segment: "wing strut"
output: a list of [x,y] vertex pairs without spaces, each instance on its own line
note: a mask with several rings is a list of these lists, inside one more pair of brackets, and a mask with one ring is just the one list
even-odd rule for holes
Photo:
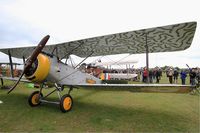
[[76,69],[80,64],[81,64],[95,52],[92,51],[87,57],[83,59],[80,63],[75,66]]
[[146,62],[147,76],[147,83],[149,83],[149,50],[147,38],[148,37],[148,33],[145,34],[146,50]]
[[25,65],[25,57],[23,55],[23,65]]
[[4,82],[2,78],[0,78],[1,82],[1,85],[4,86]]
[[[81,64],[95,52],[93,50],[88,56],[84,58],[81,62],[74,67],[75,70],[80,64]],[[58,82],[63,80],[64,79],[77,72],[78,70],[75,71],[65,76],[58,80],[56,81]]]
[[10,63],[10,73],[12,78],[14,78],[14,74],[13,71],[14,73],[13,68],[13,64],[11,55],[10,50],[8,50],[8,54]]

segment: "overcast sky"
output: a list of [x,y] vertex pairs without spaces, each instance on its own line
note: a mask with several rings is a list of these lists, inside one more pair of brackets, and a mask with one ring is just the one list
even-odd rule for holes
[[[0,1],[0,48],[13,47],[28,46],[37,45],[41,38],[49,33],[51,37],[48,44],[53,44],[61,42],[66,42],[74,40],[122,32],[167,25],[192,21],[200,22],[200,14],[199,16],[200,9],[198,0],[143,0],[65,0],[9,0],[3,1]],[[184,51],[178,52],[162,53],[150,54],[150,67],[169,65],[171,66],[186,67],[186,63],[193,67],[200,66],[200,48],[199,44],[200,40],[200,29],[198,25],[193,42],[190,48]],[[139,61],[134,67],[145,67],[145,54],[130,55],[125,60],[137,60]],[[128,55],[102,57],[102,61],[116,61]],[[8,61],[8,57],[0,52],[0,61]],[[88,62],[95,60],[94,58],[88,60]],[[14,61],[19,61],[15,59]]]

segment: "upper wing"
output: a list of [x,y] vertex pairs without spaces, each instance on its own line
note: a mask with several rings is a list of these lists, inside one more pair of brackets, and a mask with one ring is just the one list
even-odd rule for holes
[[[126,53],[135,54],[146,53],[146,44],[148,44],[149,51],[150,53],[161,52],[165,52],[185,50],[185,49],[189,48],[192,42],[196,28],[197,22],[186,22],[188,23],[183,23],[165,26],[139,30],[108,35],[79,40],[63,43],[51,45],[46,46],[43,51],[50,53],[56,48],[57,54],[60,58],[62,58],[69,54],[74,54],[81,57],[85,57],[92,53],[92,56],[108,55],[115,54],[119,54]],[[1,52],[8,54],[8,50],[10,50],[11,55],[18,58],[27,57],[30,55],[30,51],[31,51],[36,47],[24,47],[22,48],[0,49]]]

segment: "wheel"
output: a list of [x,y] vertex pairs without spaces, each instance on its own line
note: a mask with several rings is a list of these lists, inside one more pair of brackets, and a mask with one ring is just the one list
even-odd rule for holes
[[41,104],[40,100],[39,102],[40,97],[44,97],[43,96],[41,92],[39,97],[39,91],[35,91],[29,96],[28,101],[29,105],[32,107],[33,107],[37,106]]
[[60,103],[60,109],[63,113],[67,112],[71,110],[73,105],[73,101],[72,97],[68,94],[66,94],[62,96]]

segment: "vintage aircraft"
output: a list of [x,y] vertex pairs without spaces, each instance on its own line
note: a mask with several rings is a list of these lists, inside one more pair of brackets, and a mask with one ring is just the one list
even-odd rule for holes
[[[107,55],[127,53],[134,54],[146,53],[146,57],[147,69],[148,69],[148,53],[163,52],[180,51],[189,48],[192,42],[195,33],[197,22],[187,22],[183,23],[165,26],[126,32],[102,36],[85,39],[74,41],[58,44],[45,46],[50,36],[48,35],[43,38],[40,42],[37,47],[6,48],[0,50],[2,52],[8,55],[11,63],[12,63],[12,57],[23,58],[25,63],[23,72],[15,84],[8,92],[9,93],[14,90],[24,75],[29,81],[36,83],[40,83],[49,82],[55,83],[55,90],[54,90],[45,96],[43,96],[42,92],[43,88],[41,87],[39,91],[36,91],[31,94],[28,99],[30,106],[34,107],[38,105],[43,102],[58,104],[62,112],[67,112],[71,110],[73,104],[73,100],[70,93],[74,88],[84,86],[91,86],[89,87],[98,86],[110,86],[108,87],[117,86],[127,86],[131,87],[140,86],[179,86],[181,85],[158,84],[114,84],[105,84],[98,78],[92,75],[83,72],[77,69],[78,65],[76,67],[72,67],[66,64],[61,61],[63,59],[68,59],[71,54],[86,58],[78,64],[80,64],[89,57],[94,56]],[[57,91],[58,93],[59,101],[57,102],[47,101],[46,98],[50,95]],[[69,88],[68,94],[66,94],[61,97],[60,93],[67,85]],[[29,53],[33,50],[32,54]]]
[[[131,68],[132,70],[131,65],[132,65],[136,63],[138,63],[138,61],[134,60],[125,61],[124,59],[123,61],[121,60],[117,61],[109,61],[103,62],[99,61],[101,62],[97,62],[93,65],[97,66],[106,68],[104,67],[107,67],[109,70],[109,66],[111,71],[109,71],[105,74],[108,74],[110,79],[115,80],[134,80],[138,75],[137,76],[136,72],[131,72]],[[112,66],[117,66],[118,68],[122,68],[120,69],[111,69]],[[125,68],[122,66],[126,66],[126,69],[122,69]]]
[[[2,87],[4,84],[2,77],[6,75],[6,76],[10,76],[13,77],[13,78],[18,76],[19,74],[20,76],[20,71],[21,70],[17,69],[17,65],[18,66],[23,64],[17,63],[12,62],[12,64],[13,66],[10,66],[10,63],[6,62],[0,62],[0,77]],[[10,68],[8,67],[9,65],[10,67]],[[11,67],[13,69],[10,69]],[[14,66],[14,70],[13,67]]]

